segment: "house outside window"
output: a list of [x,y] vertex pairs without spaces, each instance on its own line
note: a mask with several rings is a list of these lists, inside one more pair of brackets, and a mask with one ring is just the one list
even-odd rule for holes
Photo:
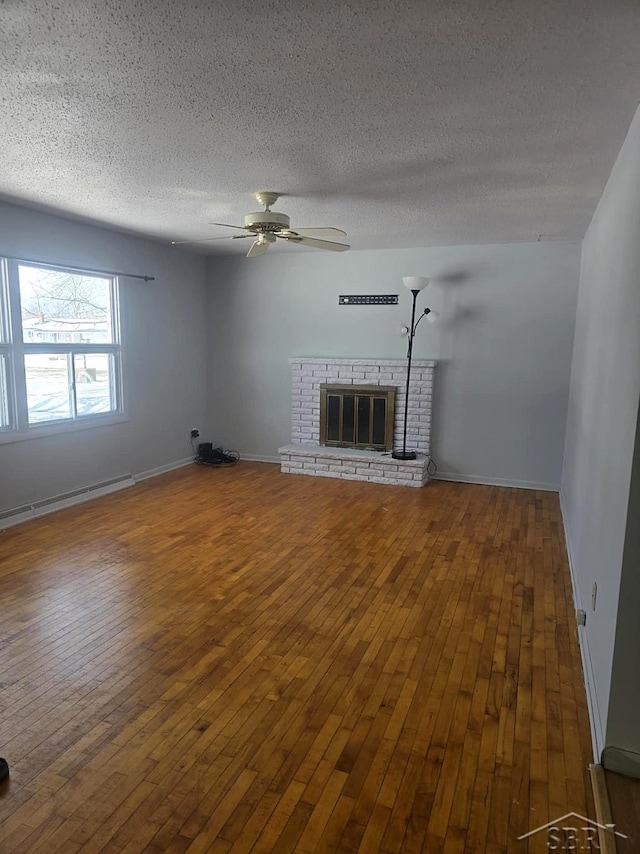
[[0,439],[41,435],[46,428],[56,428],[54,432],[102,423],[108,418],[122,413],[122,368],[117,280],[114,276],[4,259],[0,303]]

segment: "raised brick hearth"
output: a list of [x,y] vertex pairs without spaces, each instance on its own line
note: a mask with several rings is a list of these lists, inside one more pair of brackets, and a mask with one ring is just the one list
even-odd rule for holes
[[418,452],[418,459],[411,461],[394,460],[391,454],[350,448],[328,447],[319,445],[320,425],[320,383],[397,386],[394,432],[394,447],[401,447],[405,397],[407,359],[361,359],[301,357],[290,359],[292,374],[292,420],[291,443],[279,449],[282,472],[419,487],[425,485],[429,478],[427,467],[430,459],[433,380],[436,361],[414,360],[412,364],[408,415],[407,448]]

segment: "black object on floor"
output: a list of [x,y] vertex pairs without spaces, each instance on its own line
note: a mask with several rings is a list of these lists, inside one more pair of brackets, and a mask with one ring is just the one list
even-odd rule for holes
[[0,782],[8,778],[9,776],[9,767],[8,763],[4,758],[0,758]]
[[221,447],[213,448],[212,443],[201,443],[198,447],[198,454],[195,460],[196,463],[207,465],[216,466],[233,465],[238,461],[239,455],[237,451],[224,451]]

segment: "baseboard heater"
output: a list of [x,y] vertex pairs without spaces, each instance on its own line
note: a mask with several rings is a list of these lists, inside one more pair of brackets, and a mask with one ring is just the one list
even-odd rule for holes
[[5,511],[0,513],[0,530],[47,514],[62,509],[96,498],[104,496],[136,484],[131,474],[127,474],[45,499]]

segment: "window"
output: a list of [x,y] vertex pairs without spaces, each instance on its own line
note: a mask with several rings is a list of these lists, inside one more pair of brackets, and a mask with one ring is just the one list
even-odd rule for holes
[[61,429],[83,425],[88,426],[122,412],[121,354],[117,292],[117,280],[113,277],[29,262],[4,260],[0,296],[0,436],[13,433],[39,435],[46,426]]

